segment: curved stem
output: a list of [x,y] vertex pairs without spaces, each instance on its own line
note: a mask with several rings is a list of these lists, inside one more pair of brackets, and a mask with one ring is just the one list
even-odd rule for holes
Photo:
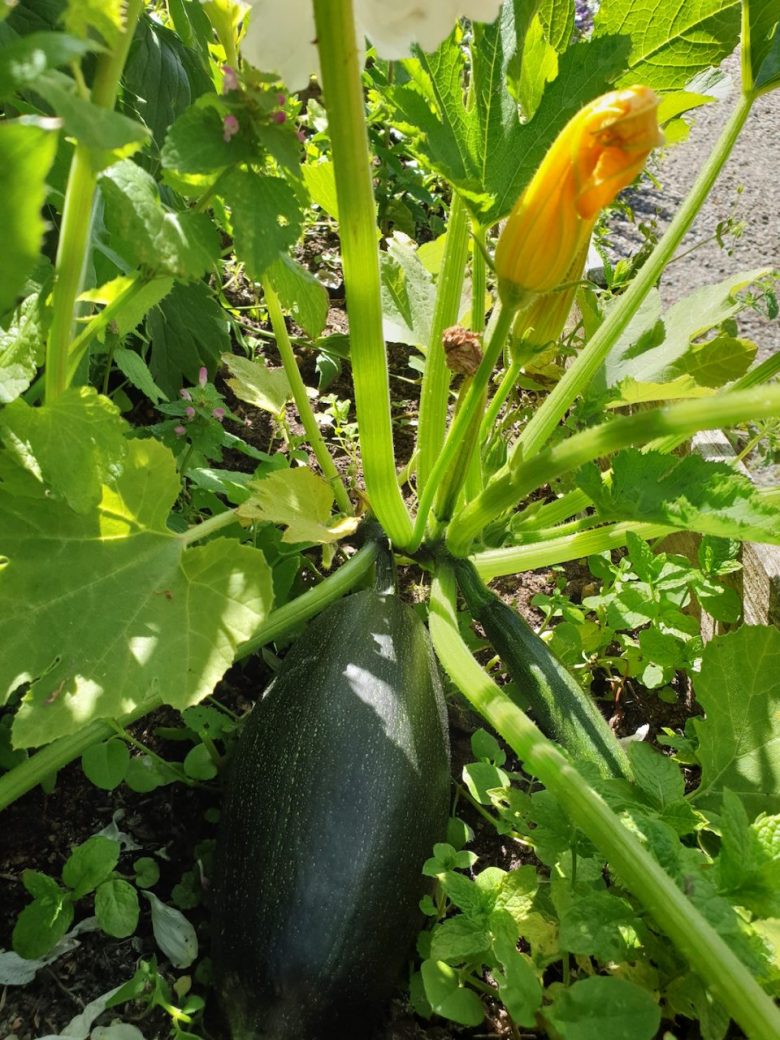
[[[129,713],[116,720],[95,720],[74,733],[54,741],[0,777],[0,812],[41,782],[48,776],[80,756],[89,746],[113,736],[117,724],[125,728],[161,706],[164,702],[158,695],[145,700]],[[371,571],[379,551],[378,545],[372,541],[362,548],[348,561],[314,588],[272,612],[249,640],[239,645],[235,654],[235,660],[240,660],[254,653],[263,646],[286,635],[346,593]]]
[[[92,211],[97,179],[91,149],[77,143],[70,168],[55,266],[55,275],[52,293],[52,320],[47,343],[45,377],[45,398],[51,402],[66,389],[71,378],[69,352],[76,301],[81,289],[91,234]],[[114,108],[120,79],[137,23],[144,6],[144,0],[128,0],[125,15],[125,26],[113,50],[98,58],[91,99],[94,104],[106,108]]]
[[646,541],[672,534],[679,529],[667,525],[626,521],[607,525],[594,529],[534,543],[480,552],[470,558],[482,579],[488,581],[495,578],[563,563],[625,546],[629,531]]
[[481,363],[474,376],[469,391],[450,428],[449,433],[420,500],[411,543],[401,548],[408,552],[414,552],[422,542],[434,500],[438,494],[441,501],[446,501],[445,495],[449,493],[453,481],[461,478],[466,469],[459,465],[459,456],[463,448],[469,453],[477,447],[476,438],[470,443],[465,443],[465,436],[474,424],[475,419],[484,404],[487,385],[512,324],[515,312],[512,307],[501,307]]
[[522,458],[529,459],[539,451],[548,440],[575,399],[582,393],[598,371],[610,350],[663,272],[708,195],[731,151],[748,116],[752,101],[751,97],[742,97],[711,155],[669,227],[636,277],[575,361],[536,413],[514,445],[511,457],[516,461]]
[[354,512],[354,508],[325,442],[311,407],[306,389],[293,350],[278,297],[267,278],[263,278],[261,282],[278,349],[292,392],[297,412],[306,432],[307,437],[324,476],[333,490],[337,505],[341,512],[351,516]]
[[524,763],[526,770],[540,780],[605,857],[618,880],[634,895],[723,1004],[728,1012],[752,1040],[775,1040],[780,1034],[780,1012],[744,965],[632,832],[628,830],[582,775],[497,686],[471,655],[459,632],[456,611],[456,588],[452,568],[444,565],[434,578],[431,594],[430,632],[437,654],[449,676],[473,706],[506,741]]
[[673,434],[689,435],[703,429],[714,429],[750,419],[780,416],[780,386],[766,386],[753,390],[725,393],[701,400],[686,401],[663,408],[615,419],[583,431],[513,467],[510,463],[503,467],[481,495],[457,514],[449,526],[447,540],[449,552],[457,556],[467,555],[473,540],[488,523],[523,499],[532,490],[589,461],[631,445],[642,444],[657,437]]
[[389,538],[399,546],[408,542],[412,527],[397,480],[394,455],[387,361],[383,332],[376,219],[358,48],[351,0],[313,0],[322,74],[322,81],[333,154],[339,213],[342,258],[350,331],[351,356],[362,460],[368,500]]
[[458,194],[454,194],[446,234],[444,255],[437,285],[435,306],[422,383],[418,422],[417,491],[420,496],[428,482],[445,438],[450,373],[447,367],[442,342],[443,331],[458,320],[468,249],[468,222],[466,206]]

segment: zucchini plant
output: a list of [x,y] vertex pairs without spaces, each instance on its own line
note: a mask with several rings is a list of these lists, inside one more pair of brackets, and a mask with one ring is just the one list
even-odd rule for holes
[[[607,800],[592,777],[641,788],[634,757],[625,753],[593,703],[546,644],[482,583],[682,531],[780,544],[779,488],[758,489],[727,466],[674,452],[695,431],[780,417],[776,361],[758,364],[730,325],[746,291],[770,293],[771,270],[743,272],[662,318],[656,286],[722,169],[757,98],[779,86],[777,13],[769,0],[682,2],[680,21],[668,21],[663,1],[604,3],[588,36],[573,35],[572,6],[472,0],[397,14],[367,0],[296,0],[281,11],[264,0],[87,5],[71,0],[49,6],[23,1],[0,21],[1,217],[11,246],[0,262],[2,410],[0,414],[1,697],[18,697],[10,735],[16,752],[40,748],[0,777],[0,810],[87,749],[164,704],[185,711],[202,701],[233,662],[306,627],[243,729],[230,770],[216,877],[215,970],[235,1040],[342,1031],[386,998],[410,950],[423,861],[445,828],[447,744],[437,666],[422,622],[397,594],[356,589],[390,550],[429,587],[424,611],[434,651],[452,683],[546,789],[748,1037],[780,1036],[780,1019],[768,993],[637,827]],[[680,131],[680,114],[709,100],[704,74],[740,42],[742,84],[732,115],[679,211],[625,290],[605,307],[583,280],[588,244],[602,210],[639,176],[652,151]],[[289,323],[326,351],[327,294],[293,251],[311,199],[338,223],[362,485],[345,483],[300,370]],[[365,85],[382,97],[390,130],[453,198],[436,263],[396,238],[379,252]],[[414,453],[398,473],[383,308],[420,349],[421,387]],[[222,424],[241,417],[221,404],[212,380],[222,364],[235,399],[276,418],[292,403],[309,454],[263,453]],[[560,338],[576,300],[583,318],[583,339],[571,364],[523,417],[512,408],[529,360]],[[230,319],[247,357],[232,354],[220,294],[224,243],[229,240],[271,332]],[[733,795],[749,810],[762,810],[760,769],[718,768],[720,750],[701,760],[712,812]],[[458,626],[458,588],[532,710],[533,720],[473,657]],[[297,98],[316,71],[327,124],[328,156],[301,162]],[[144,56],[165,46],[185,72],[166,98],[172,118],[133,89]],[[121,417],[129,388],[154,401],[170,420],[143,431]],[[321,550],[322,567],[312,588],[290,595],[301,564],[294,546]],[[462,985],[450,964],[432,958],[429,993],[456,1000]],[[225,449],[258,463],[249,478],[210,466]],[[494,968],[509,972],[519,936],[509,929]],[[273,342],[281,365],[269,366],[257,347],[260,331]],[[45,238],[44,204],[58,231],[55,250]],[[374,47],[370,78],[364,81],[364,32]]]

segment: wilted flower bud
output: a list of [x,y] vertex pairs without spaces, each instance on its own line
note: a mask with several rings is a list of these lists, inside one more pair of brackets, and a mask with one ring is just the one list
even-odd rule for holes
[[657,124],[658,97],[648,87],[636,86],[603,95],[581,109],[561,131],[516,204],[499,239],[495,256],[495,266],[502,298],[506,301],[523,294],[548,292],[565,282],[575,259],[582,252],[601,210],[640,173],[651,149],[664,142]]
[[199,367],[198,383],[200,387],[205,387],[208,379],[208,372],[206,366]]
[[225,409],[221,407],[217,407],[212,410],[212,417],[219,422],[223,421],[225,414]]
[[185,400],[192,401],[191,394],[189,390],[185,388],[181,388],[179,392],[181,397]]
[[448,368],[455,373],[470,376],[474,375],[482,359],[482,351],[479,335],[460,326],[451,326],[443,331],[443,344]]

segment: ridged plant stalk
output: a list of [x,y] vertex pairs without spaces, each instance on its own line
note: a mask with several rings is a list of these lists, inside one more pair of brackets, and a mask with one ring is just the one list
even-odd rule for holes
[[423,376],[418,417],[417,458],[417,485],[418,495],[422,494],[433,470],[445,439],[447,412],[451,376],[446,364],[442,340],[443,331],[458,320],[468,253],[468,219],[466,206],[458,194],[454,192],[446,234],[444,254],[438,280],[435,306],[431,327],[430,341],[427,346],[425,370]]
[[780,1012],[744,965],[636,837],[623,823],[562,754],[492,680],[471,655],[460,634],[456,615],[456,584],[452,566],[443,563],[432,584],[429,622],[432,640],[438,656],[449,676],[475,709],[511,747],[530,774],[538,778],[608,861],[612,872],[638,900],[751,1040],[776,1040],[780,1033]]
[[709,158],[669,227],[627,290],[560,381],[537,411],[513,446],[511,456],[513,460],[529,459],[542,449],[574,401],[583,393],[623,331],[661,275],[709,194],[739,135],[750,112],[753,96],[747,95],[741,98]]
[[387,360],[383,332],[376,213],[370,164],[361,75],[352,0],[313,0],[324,93],[332,149],[338,202],[342,260],[349,322],[351,358],[362,462],[367,494],[372,509],[391,541],[402,546],[410,540],[412,525],[401,495],[395,467]]
[[307,437],[324,476],[332,488],[339,510],[348,515],[353,515],[354,509],[347,491],[331,456],[311,407],[309,399],[291,343],[278,297],[267,278],[262,278],[262,286],[270,319],[276,339],[276,343],[292,393],[297,412],[306,432]]
[[672,435],[690,435],[701,430],[718,428],[749,420],[780,416],[780,387],[772,385],[745,391],[723,393],[717,396],[678,403],[667,407],[618,418],[583,431],[525,461],[505,465],[482,493],[455,516],[448,529],[447,544],[449,551],[456,556],[467,555],[473,540],[486,525],[525,498],[531,491],[588,462],[626,447],[644,444],[656,437]]
[[[161,706],[163,702],[158,695],[142,702],[131,712],[115,720],[97,720],[85,726],[77,732],[54,741],[0,777],[0,812],[55,772],[77,758],[90,746],[115,735],[117,725],[126,728]],[[369,542],[349,560],[316,586],[290,602],[271,612],[252,637],[237,648],[235,660],[240,660],[256,652],[265,645],[286,635],[347,593],[371,572],[380,550],[377,542]]]
[[665,525],[630,521],[621,521],[578,533],[562,535],[542,541],[480,552],[470,557],[481,578],[485,581],[534,569],[553,566],[625,546],[630,532],[645,540],[650,540],[668,535],[679,529]]
[[470,431],[476,434],[475,420],[480,417],[484,408],[488,383],[512,325],[517,307],[501,305],[486,344],[483,358],[473,378],[467,393],[451,425],[446,439],[420,499],[411,543],[403,547],[411,553],[416,550],[422,542],[435,499],[444,502],[448,501],[452,488],[458,489],[467,469],[469,457],[472,451],[477,449],[476,436],[468,440],[467,435]]
[[[72,377],[69,362],[69,351],[74,325],[76,301],[82,287],[91,234],[93,205],[97,181],[97,174],[91,149],[77,142],[72,159],[66,190],[55,268],[52,295],[52,319],[47,343],[45,375],[45,397],[50,403],[65,391]],[[112,110],[115,105],[121,76],[137,24],[144,7],[144,0],[128,0],[125,11],[125,23],[114,47],[97,59],[95,76],[90,98],[94,105]]]

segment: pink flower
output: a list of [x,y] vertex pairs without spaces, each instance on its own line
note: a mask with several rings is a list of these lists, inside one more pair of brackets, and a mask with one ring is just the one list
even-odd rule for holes
[[277,102],[279,106],[283,106],[286,102],[287,99],[285,93],[279,93],[277,97]]
[[203,366],[199,370],[198,381],[199,387],[205,387],[208,377],[207,367]]
[[213,418],[220,422],[224,419],[225,413],[225,409],[221,407],[213,408],[212,415]]
[[237,119],[234,115],[230,114],[223,119],[223,137],[226,142],[229,142],[239,131],[240,127]]
[[271,122],[278,124],[282,124],[286,122],[287,117],[284,111],[275,111],[271,116]]
[[228,65],[222,66],[223,80],[223,93],[227,93],[233,91],[238,90],[239,84],[237,74],[235,69]]
[[185,388],[181,388],[179,392],[181,397],[185,400],[192,401],[192,398],[189,390]]
[[194,407],[190,406],[185,409],[185,414],[190,421],[195,417],[196,413]]
[[174,432],[176,436],[180,438],[186,436],[186,431],[185,426],[179,425],[174,428]]

